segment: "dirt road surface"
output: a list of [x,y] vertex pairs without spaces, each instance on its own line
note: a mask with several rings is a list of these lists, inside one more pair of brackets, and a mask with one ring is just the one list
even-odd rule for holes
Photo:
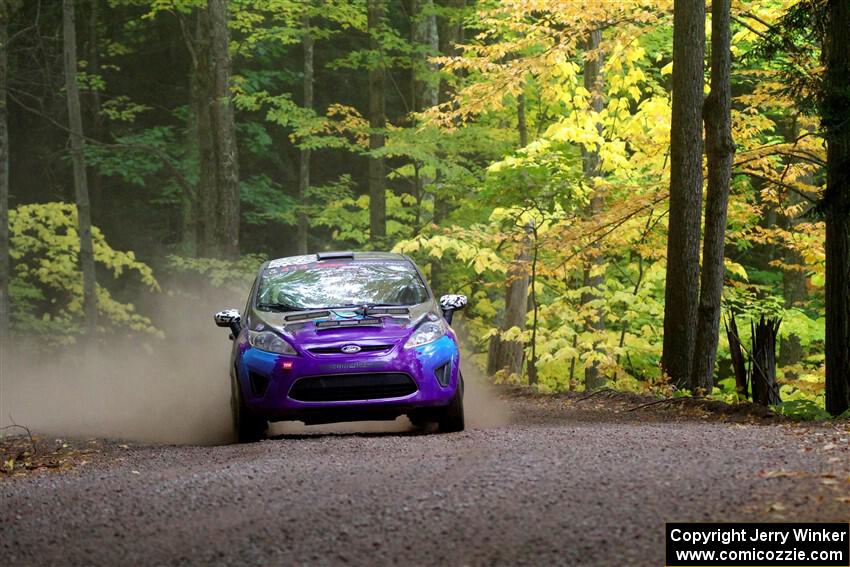
[[5,565],[302,565],[663,565],[663,527],[665,521],[798,520],[846,521],[850,516],[850,457],[847,425],[806,427],[785,424],[729,423],[707,416],[635,411],[602,400],[548,399],[510,395],[505,399],[478,400],[471,429],[460,434],[430,435],[408,430],[399,422],[379,431],[352,433],[357,427],[289,432],[255,444],[205,447],[106,444],[98,458],[73,470],[0,479],[0,554]]

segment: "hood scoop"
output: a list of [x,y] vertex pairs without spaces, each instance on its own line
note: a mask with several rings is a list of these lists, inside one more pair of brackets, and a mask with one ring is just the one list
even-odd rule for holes
[[317,331],[352,327],[356,328],[363,327],[379,327],[383,326],[383,321],[379,318],[363,318],[361,319],[352,319],[330,320],[316,322],[315,325]]
[[373,316],[382,315],[409,316],[410,311],[407,307],[399,306],[370,306],[365,309],[365,314]]

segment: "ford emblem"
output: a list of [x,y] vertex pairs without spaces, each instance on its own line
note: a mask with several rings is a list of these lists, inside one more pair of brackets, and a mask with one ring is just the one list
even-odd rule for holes
[[341,352],[348,354],[353,354],[361,351],[361,347],[357,345],[346,345],[341,348]]

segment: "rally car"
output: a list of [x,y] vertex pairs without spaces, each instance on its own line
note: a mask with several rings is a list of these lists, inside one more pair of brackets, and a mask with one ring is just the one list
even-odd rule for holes
[[465,295],[445,295],[437,303],[420,269],[406,255],[375,252],[327,252],[271,260],[260,267],[243,314],[234,309],[223,310],[214,316],[217,326],[230,328],[233,345],[230,367],[234,426],[240,443],[262,439],[269,422],[295,420],[310,424],[367,420],[391,420],[406,414],[416,426],[435,422],[442,433],[464,430],[463,389],[458,343],[450,325],[453,313],[467,304]]

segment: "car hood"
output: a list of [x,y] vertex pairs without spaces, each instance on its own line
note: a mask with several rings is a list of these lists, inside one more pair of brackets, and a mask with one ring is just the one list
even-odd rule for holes
[[[263,327],[272,329],[290,339],[295,346],[304,348],[323,347],[355,343],[362,345],[377,344],[393,345],[407,338],[419,323],[430,314],[437,315],[438,311],[435,302],[431,301],[409,307],[409,315],[394,315],[364,316],[352,308],[330,310],[331,316],[301,321],[287,321],[286,317],[294,313],[281,313],[252,310],[251,329],[258,330]],[[326,324],[331,321],[352,321],[365,319],[380,319],[380,325],[321,328],[322,323]]]

